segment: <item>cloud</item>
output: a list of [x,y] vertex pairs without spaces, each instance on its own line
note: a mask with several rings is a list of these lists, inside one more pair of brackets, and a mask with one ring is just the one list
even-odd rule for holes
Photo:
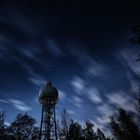
[[85,85],[84,80],[77,76],[76,76],[72,79],[71,83],[73,88],[76,93],[81,94],[82,94],[85,87]]
[[78,98],[80,97],[74,96],[73,96],[72,100],[74,101],[72,101],[76,107],[81,107],[82,105],[82,99]]
[[4,103],[8,103],[8,101],[6,100],[0,99],[0,102]]
[[107,99],[111,102],[110,103],[114,104],[114,106],[115,104],[117,108],[122,108],[128,111],[130,111],[136,113],[137,111],[136,112],[135,102],[134,104],[135,100],[132,96],[128,95],[122,91],[116,91],[118,92],[114,92],[110,94],[106,94]]
[[99,106],[98,105],[97,109],[99,113],[103,116],[107,116],[108,117],[113,114],[114,111],[112,107],[107,104],[103,104]]
[[104,125],[109,123],[110,121],[109,116],[100,116],[102,117],[98,117],[96,118],[99,124]]
[[23,64],[23,67],[28,74],[30,76],[27,77],[30,82],[36,86],[39,87],[45,83],[46,81],[42,76],[35,72],[34,71],[32,67],[33,66],[31,66],[27,64]]
[[32,108],[26,105],[27,104],[22,101],[14,99],[9,99],[9,102],[13,104],[13,105],[17,110],[25,112],[28,111],[32,110]]
[[138,93],[139,95],[139,81],[135,78],[134,77],[132,74],[133,73],[128,72],[126,75],[129,81],[131,86],[130,89],[132,92],[133,93],[137,94],[136,95],[136,97]]
[[41,77],[29,77],[28,80],[29,78],[30,82],[39,87],[45,83],[46,82],[43,78],[42,80]]
[[72,96],[69,100],[70,103],[76,107],[80,108],[81,106],[82,108],[82,104],[83,100],[77,96]]
[[102,66],[104,65],[97,62],[94,60],[89,60],[91,61],[87,68],[87,72],[89,75],[98,76],[104,76],[105,68],[106,67]]
[[61,49],[60,48],[59,46],[58,48],[58,43],[54,40],[48,39],[47,42],[47,47],[51,53],[55,55],[56,56],[61,56],[63,53]]
[[[18,52],[19,52],[24,56],[28,58],[36,60],[37,58],[35,55],[35,53],[33,49],[29,49],[29,46],[28,48],[22,47],[21,48],[17,48]],[[32,45],[32,44],[31,43],[31,45]],[[39,53],[39,50],[38,51]]]
[[72,110],[67,110],[67,112],[71,115],[75,115],[76,113]]
[[66,98],[66,93],[63,91],[59,89],[58,91],[60,100],[62,100]]
[[140,67],[139,62],[136,61],[138,52],[140,51],[135,49],[130,48],[126,48],[121,51],[121,54],[122,58],[126,61],[121,60],[125,66],[127,63],[127,65],[131,70],[133,72],[138,76],[140,76]]
[[92,87],[89,87],[88,89],[87,87],[86,94],[89,99],[90,100],[94,103],[97,104],[102,103],[102,100],[100,96],[99,92],[96,88]]
[[[105,124],[102,124],[97,121],[90,120],[90,122],[94,124],[94,130],[96,133],[98,128],[99,129],[103,131],[106,136],[112,138],[112,134],[110,130],[106,128],[108,128],[109,127]],[[102,121],[103,121],[103,120],[102,119]]]
[[77,51],[70,50],[70,53],[74,56],[78,63],[82,66],[84,73],[84,75],[91,77],[90,76],[102,77],[101,78],[105,76],[105,73],[106,75],[109,68],[103,63],[98,60],[95,59],[86,53],[86,51],[81,49],[82,48],[78,49],[77,50]]
[[113,115],[113,114],[117,112],[112,108],[112,107],[107,104],[103,104],[99,106],[98,105],[97,110],[100,115],[100,117],[96,117],[97,123],[102,126],[108,125],[108,124],[110,121],[109,117]]
[[89,100],[96,104],[102,103],[102,99],[99,92],[96,88],[91,86],[91,85],[86,86],[88,85],[86,85],[84,80],[77,76],[76,76],[72,79],[71,83],[74,90],[77,94],[82,94],[88,97]]

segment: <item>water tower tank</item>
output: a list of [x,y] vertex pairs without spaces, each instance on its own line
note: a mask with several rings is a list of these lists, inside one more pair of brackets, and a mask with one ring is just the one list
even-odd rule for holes
[[39,92],[39,99],[40,103],[45,105],[49,99],[50,102],[51,100],[51,104],[54,105],[56,104],[58,97],[58,93],[57,89],[53,86],[51,82],[48,82]]

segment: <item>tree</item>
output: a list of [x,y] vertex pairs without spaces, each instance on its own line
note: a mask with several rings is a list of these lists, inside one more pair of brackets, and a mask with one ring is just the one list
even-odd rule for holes
[[[130,38],[130,43],[137,46],[140,46],[140,23],[137,23],[132,29],[133,36]],[[134,60],[136,61],[140,61],[140,51],[136,59]]]
[[58,121],[57,125],[58,135],[60,140],[67,140],[69,129],[71,121],[70,114],[69,116],[68,112],[64,109],[62,113],[61,112],[61,117],[60,121]]
[[69,127],[68,136],[67,140],[82,140],[83,139],[82,136],[82,129],[81,125],[77,122],[75,122],[72,120],[71,119],[71,123]]
[[5,124],[4,126],[5,118],[5,112],[0,112],[0,137],[3,137],[5,134]]
[[97,136],[93,129],[94,125],[94,124],[89,121],[86,121],[85,124],[83,131],[83,136],[85,140],[93,140],[97,139]]
[[38,140],[39,138],[39,128],[38,127],[34,127],[32,134],[32,140]]
[[15,121],[13,123],[12,121],[11,128],[12,132],[15,136],[17,140],[23,140],[27,139],[25,140],[31,139],[32,134],[35,127],[36,120],[30,116],[26,114],[18,114]]
[[139,140],[140,138],[140,133],[139,128],[136,124],[134,120],[134,119],[130,113],[128,113],[123,109],[119,109],[119,113],[116,119],[113,117],[111,117],[111,122],[112,132],[115,137],[119,140]]
[[130,39],[131,43],[135,45],[139,45],[140,47],[140,23],[137,23],[132,29],[133,37]]
[[123,133],[119,125],[115,119],[113,118],[115,117],[110,117],[111,121],[111,123],[112,133],[117,140],[123,140]]
[[98,140],[107,140],[107,139],[104,134],[100,129],[97,129],[97,132]]
[[3,110],[3,112],[0,112],[0,140],[15,140],[14,136],[13,135],[12,133],[11,135],[11,130],[10,132],[9,126],[5,125],[5,120],[6,114]]

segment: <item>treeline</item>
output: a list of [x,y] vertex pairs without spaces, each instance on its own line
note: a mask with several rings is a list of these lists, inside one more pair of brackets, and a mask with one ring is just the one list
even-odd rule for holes
[[[136,124],[135,118],[131,113],[126,111],[123,109],[119,109],[117,115],[115,116],[110,117],[110,123],[112,135],[115,139],[106,137],[103,131],[98,128],[96,130],[94,124],[90,121],[84,121],[86,122],[82,125],[79,123],[73,120],[69,115],[66,110],[63,111],[59,120],[57,120],[57,129],[58,139],[61,140],[140,140],[140,125],[138,124],[139,120],[138,120]],[[35,127],[37,122],[33,117],[28,115],[27,113],[23,114],[18,114],[15,119],[11,124],[7,125],[6,124],[5,119],[6,115],[5,112],[0,112],[0,140],[38,140],[39,138],[39,127]],[[138,106],[139,108],[140,106],[140,101]],[[139,114],[140,113],[136,114],[139,115]]]
[[[69,114],[64,110],[61,115],[60,121],[59,119],[57,122],[57,127],[58,139],[61,140],[111,140],[111,139],[106,137],[104,133],[99,129],[95,130],[95,128],[94,124],[89,121],[87,121],[82,125],[70,118]],[[5,119],[6,115],[5,112],[0,112],[0,140],[38,140],[39,138],[39,127],[36,127],[36,125],[37,121],[31,116],[30,117],[27,113],[23,114],[18,114],[15,119],[11,124],[7,125],[6,126]]]

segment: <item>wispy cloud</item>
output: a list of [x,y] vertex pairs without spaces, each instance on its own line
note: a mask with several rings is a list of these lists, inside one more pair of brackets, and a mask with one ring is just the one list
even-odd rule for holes
[[110,94],[106,94],[106,96],[110,102],[111,103],[115,105],[116,105],[117,108],[122,108],[128,111],[130,111],[136,113],[137,111],[136,110],[135,103],[135,99],[131,96],[130,95],[128,96],[125,92],[121,91],[116,91],[118,92],[114,92]]
[[24,112],[32,110],[32,108],[27,105],[25,105],[27,104],[22,101],[14,99],[9,99],[9,102],[12,103],[15,108],[20,111],[24,111]]
[[87,96],[89,100],[96,104],[102,103],[102,99],[100,95],[99,90],[97,88],[93,87],[90,85],[86,85],[84,80],[77,76],[75,76],[71,82],[72,86],[74,90],[77,94],[82,94],[86,96],[86,98]]
[[85,84],[84,80],[77,76],[76,76],[72,79],[71,83],[73,88],[75,92],[79,94],[83,93],[84,87],[85,89]]
[[67,112],[71,115],[77,114],[72,110],[67,110]]
[[39,87],[45,83],[46,82],[43,78],[42,80],[41,77],[29,77],[28,80],[29,78],[30,82]]
[[104,76],[105,70],[105,66],[104,65],[100,63],[95,61],[96,60],[89,60],[91,61],[88,67],[87,68],[87,72],[89,75],[98,76]]
[[0,102],[4,103],[8,103],[8,101],[3,99],[0,99]]
[[87,88],[86,94],[89,99],[90,100],[94,103],[97,104],[102,103],[102,100],[100,96],[99,92],[96,88],[92,87],[88,87],[90,88]]
[[99,106],[98,105],[97,109],[99,112],[101,114],[105,116],[107,115],[108,116],[112,115],[112,114],[114,111],[112,107],[107,104],[103,104]]
[[84,74],[87,76],[92,76],[101,77],[101,78],[105,76],[105,72],[106,74],[109,68],[103,63],[99,60],[97,60],[86,53],[85,50],[79,49],[77,47],[77,51],[70,50],[70,52],[77,61],[81,66],[83,69]]
[[0,91],[0,94],[4,96],[9,97],[9,95],[8,95],[4,92]]
[[139,85],[139,80],[135,78],[132,74],[133,73],[128,72],[126,75],[128,79],[128,80],[130,83],[130,89],[132,92],[133,93],[137,94],[136,95],[136,97],[138,93],[139,95],[139,89],[140,83]]
[[112,107],[107,104],[103,104],[99,106],[98,105],[97,110],[101,115],[100,117],[97,117],[97,122],[102,125],[108,124],[110,121],[109,117],[113,115],[115,113],[116,113]]
[[48,38],[47,43],[46,45],[50,52],[56,56],[61,56],[63,53],[59,46],[58,47],[58,43],[54,40],[49,39]]
[[59,89],[58,91],[59,93],[59,98],[62,100],[66,98],[66,93],[63,91]]
[[99,128],[104,131],[107,136],[111,136],[112,138],[112,135],[109,129],[107,129],[110,122],[110,116],[112,116],[115,112],[116,114],[116,109],[115,111],[113,107],[109,105],[104,103],[104,104],[99,105],[98,107],[97,105],[97,110],[100,115],[101,116],[97,116],[96,119],[95,123],[97,128]]
[[122,58],[125,60],[121,60],[125,66],[127,64],[128,67],[138,76],[140,76],[140,66],[138,62],[136,61],[138,52],[138,50],[130,48],[126,48],[121,51]]
[[76,107],[81,107],[82,105],[82,99],[78,98],[80,97],[75,96],[74,95],[72,99],[74,104]]
[[25,64],[23,64],[23,67],[28,74],[30,76],[27,77],[30,82],[36,86],[39,87],[45,83],[46,81],[41,75],[35,72],[34,71],[32,66]]

